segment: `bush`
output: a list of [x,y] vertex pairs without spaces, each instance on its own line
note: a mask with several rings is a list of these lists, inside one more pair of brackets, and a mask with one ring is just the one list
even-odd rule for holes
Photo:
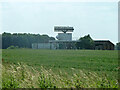
[[2,88],[19,88],[19,84],[18,83],[12,75],[11,76],[5,77],[3,78],[2,83]]
[[7,48],[8,49],[18,49],[20,47],[16,46],[13,46],[13,45]]

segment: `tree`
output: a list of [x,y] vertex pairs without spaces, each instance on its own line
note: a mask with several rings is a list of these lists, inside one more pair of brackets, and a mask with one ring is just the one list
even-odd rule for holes
[[55,40],[55,38],[54,37],[50,37],[47,35],[33,34],[27,33],[29,34],[25,33],[12,33],[14,34],[4,32],[2,35],[2,41],[1,39],[2,43],[2,48],[5,49],[11,46],[17,46],[21,48],[31,48],[33,42],[34,43],[40,43],[49,42],[49,40]]
[[78,49],[94,49],[94,42],[92,38],[91,38],[89,34],[85,36],[80,38],[79,40],[80,41],[76,43],[77,50]]
[[120,50],[120,42],[116,44],[116,49],[119,50]]

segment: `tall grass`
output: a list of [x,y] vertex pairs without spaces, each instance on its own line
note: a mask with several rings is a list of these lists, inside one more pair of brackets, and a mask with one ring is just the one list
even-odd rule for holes
[[[34,68],[22,63],[17,63],[19,64],[4,64],[2,68],[3,71],[2,76],[3,76],[2,81],[2,87],[5,88],[92,88],[118,88],[118,82],[117,80],[113,80],[109,79],[107,75],[106,74],[102,74],[101,76],[94,72],[87,72],[83,70],[79,70],[78,73],[72,73],[74,74],[70,77],[66,77],[69,76],[67,72],[65,72],[59,71],[59,74],[55,74],[52,70],[53,69],[45,69],[45,67],[43,66],[40,67],[40,71],[38,71]],[[76,70],[73,68],[71,68],[72,71]]]
[[87,70],[96,72],[101,74],[105,72],[111,79],[117,79],[118,69],[118,51],[104,50],[42,50],[24,49],[6,49],[8,50],[3,50],[2,58],[3,58],[5,62],[14,63],[22,62],[34,67],[38,70],[40,69],[40,66],[48,67],[46,69],[52,68],[52,72],[53,71],[57,74],[58,74],[57,71],[61,70],[63,73],[64,71],[72,75],[70,68],[75,68],[78,73],[77,69],[78,70],[83,70],[87,71]]
[[0,48],[0,90],[2,87],[2,50]]
[[0,89],[2,89],[2,61],[0,59]]

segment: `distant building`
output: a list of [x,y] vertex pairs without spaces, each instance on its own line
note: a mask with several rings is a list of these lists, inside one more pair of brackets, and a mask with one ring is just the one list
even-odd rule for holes
[[[76,45],[74,45],[78,42],[81,42],[79,40],[75,41],[77,40],[72,40],[72,33],[67,33],[69,32],[73,32],[74,28],[72,27],[66,26],[68,27],[62,26],[55,26],[54,29],[55,32],[61,32],[55,37],[59,40],[51,40],[47,43],[33,43],[32,45],[32,49],[77,49]],[[113,43],[108,40],[94,40],[95,45],[94,49],[97,50],[114,50],[114,46],[115,47]]]
[[94,40],[95,46],[95,50],[114,50],[115,45],[111,42],[108,40]]
[[73,32],[74,28],[73,27],[65,26],[55,26],[54,29],[55,32],[59,32],[61,33],[57,33],[59,34],[55,37],[59,40],[51,40],[47,43],[33,43],[32,46],[33,49],[76,49],[75,43],[78,42],[73,40],[72,39],[72,33],[67,33],[69,32]]
[[[71,40],[73,41],[60,40],[53,40],[49,41],[50,43],[50,49],[77,49],[75,44],[77,44],[75,43],[80,41]],[[54,46],[53,47],[53,45],[54,45]]]
[[120,42],[118,42],[117,44],[116,42],[115,50],[120,50]]
[[50,43],[33,43],[32,45],[32,49],[50,49]]

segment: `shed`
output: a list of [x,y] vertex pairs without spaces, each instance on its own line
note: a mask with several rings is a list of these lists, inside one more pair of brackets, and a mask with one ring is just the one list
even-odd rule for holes
[[115,45],[111,42],[108,40],[94,40],[95,46],[95,48],[93,49],[98,50],[114,50]]

